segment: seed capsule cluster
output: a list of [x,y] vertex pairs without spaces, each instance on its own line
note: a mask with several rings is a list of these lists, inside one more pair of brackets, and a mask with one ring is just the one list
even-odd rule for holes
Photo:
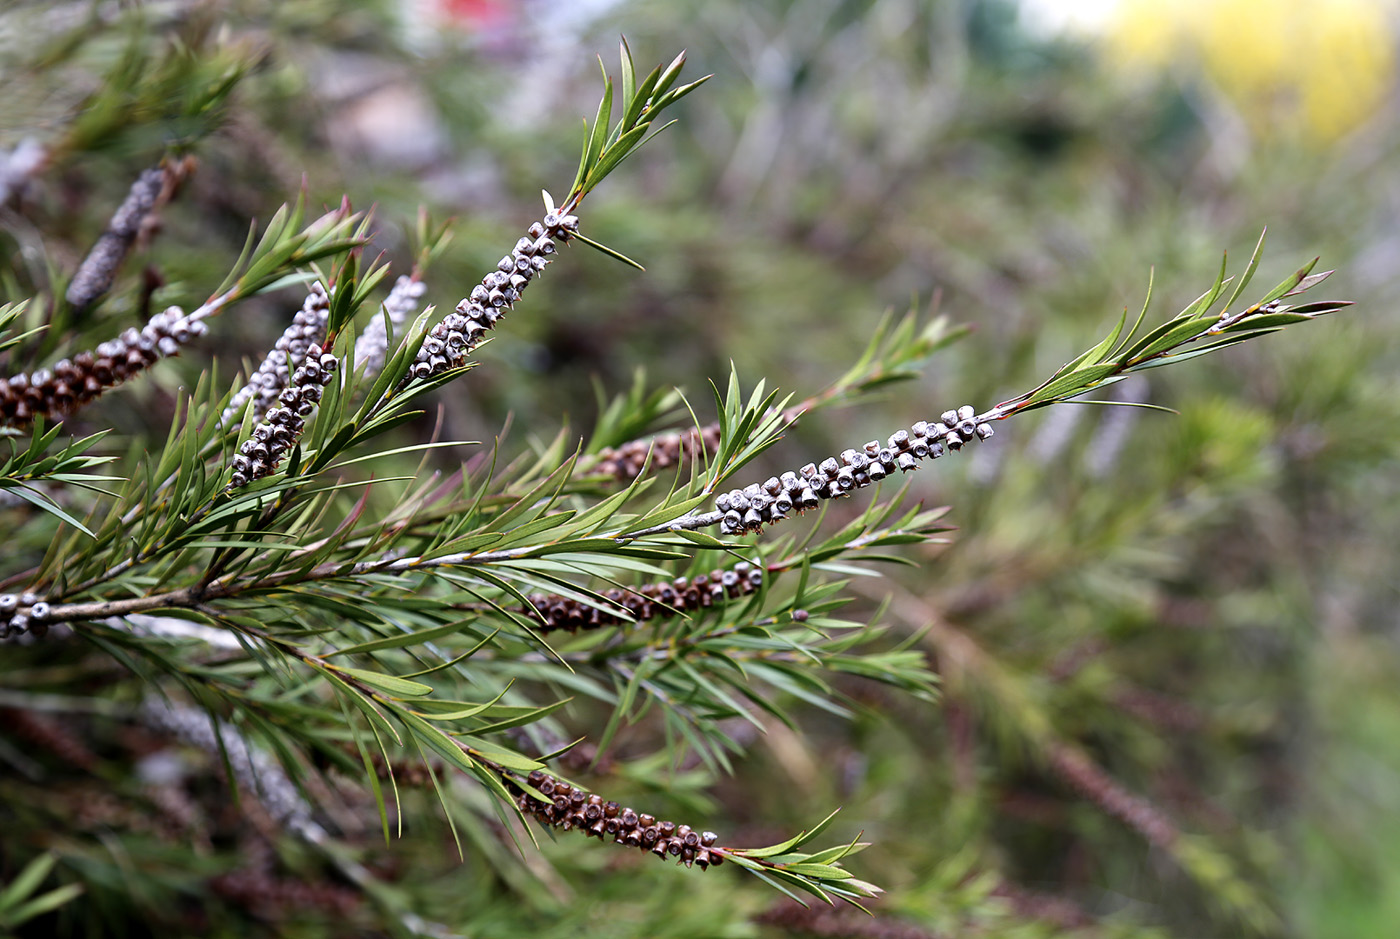
[[383,368],[388,349],[388,333],[384,318],[386,314],[395,335],[399,336],[408,317],[418,310],[419,301],[426,291],[426,284],[415,276],[399,276],[382,305],[382,312],[371,320],[357,340],[355,350],[355,368],[364,366],[367,374],[377,373]]
[[717,450],[721,437],[720,424],[714,423],[701,428],[692,428],[689,432],[664,434],[650,440],[629,441],[617,448],[605,448],[598,453],[597,471],[605,473],[622,482],[629,482],[641,472],[650,452],[651,468],[661,470],[683,464],[703,452],[713,453]]
[[147,218],[154,209],[167,183],[167,168],[152,168],[140,174],[106,228],[80,266],[67,288],[65,299],[75,309],[86,309],[111,286],[115,272],[127,255]]
[[35,593],[27,592],[21,594],[0,594],[0,640],[30,632],[41,637],[47,633],[51,611],[50,604]]
[[847,449],[838,458],[830,457],[819,463],[807,463],[798,473],[786,472],[761,484],[754,484],[722,494],[716,499],[716,508],[723,513],[721,529],[724,534],[737,534],[759,530],[764,523],[773,523],[789,517],[787,513],[815,508],[824,499],[838,498],[882,480],[897,470],[904,473],[914,469],[922,459],[935,459],[975,438],[985,440],[994,435],[990,424],[977,422],[975,408],[967,404],[959,409],[946,411],[937,422],[918,421],[908,430],[896,431],[883,447],[878,440],[867,442],[861,450]]
[[80,353],[72,358],[62,360],[51,368],[0,379],[0,423],[24,424],[41,415],[69,413],[99,396],[108,389],[145,370],[162,358],[176,355],[184,344],[207,331],[206,323],[185,314],[181,308],[173,306],[152,317],[140,330],[129,328],[116,339],[102,343],[93,351]]
[[324,341],[329,312],[330,300],[326,288],[318,282],[312,285],[302,306],[275,345],[245,384],[233,397],[221,415],[220,424],[227,426],[238,418],[246,402],[254,400],[253,412],[255,419],[261,420],[276,404],[292,372],[307,356],[311,347]]
[[291,376],[291,384],[284,388],[278,397],[279,406],[270,408],[252,434],[240,447],[240,452],[234,458],[230,488],[238,488],[270,474],[303,432],[306,418],[313,412],[321,398],[323,389],[333,378],[339,364],[335,356],[324,352],[320,346],[313,343],[306,349],[305,356]]
[[545,825],[566,830],[578,829],[601,840],[610,834],[614,842],[648,852],[663,860],[669,856],[688,867],[696,864],[703,869],[723,863],[723,856],[714,849],[718,836],[710,831],[697,832],[689,826],[655,818],[583,790],[536,769],[528,776],[529,785],[550,801],[543,800],[528,790],[522,790],[517,797],[517,807]]
[[410,372],[412,378],[423,379],[463,364],[467,356],[514,303],[519,300],[530,281],[548,265],[559,243],[567,243],[578,232],[578,217],[550,212],[541,220],[531,224],[525,237],[521,237],[510,254],[501,258],[496,269],[488,274],[425,338]]
[[[680,577],[668,582],[647,585],[631,590],[611,589],[602,594],[613,604],[629,611],[637,622],[665,615],[709,607],[719,602],[753,593],[763,582],[763,569],[741,561],[731,569],[719,569],[692,578]],[[571,598],[552,594],[537,594],[528,596],[532,607],[519,610],[537,621],[541,632],[598,628],[625,623],[624,619]]]

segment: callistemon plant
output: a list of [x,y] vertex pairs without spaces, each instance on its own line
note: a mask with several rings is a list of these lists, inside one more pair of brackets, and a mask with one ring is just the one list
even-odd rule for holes
[[[7,443],[0,470],[8,548],[0,559],[0,630],[10,726],[90,767],[94,745],[64,715],[96,715],[129,728],[106,745],[146,753],[177,745],[207,752],[238,799],[224,806],[292,836],[337,872],[341,886],[296,895],[266,872],[207,879],[219,895],[335,906],[361,898],[385,906],[398,931],[450,933],[383,898],[392,874],[347,835],[366,821],[326,805],[327,779],[355,779],[390,837],[412,784],[438,789],[445,818],[467,834],[462,852],[536,851],[530,840],[548,832],[581,853],[619,847],[681,866],[675,877],[731,878],[750,872],[782,892],[862,905],[882,892],[849,863],[865,842],[824,839],[833,815],[772,846],[744,846],[725,819],[697,801],[683,819],[646,804],[648,790],[595,774],[623,726],[659,715],[675,760],[684,751],[721,770],[740,747],[734,721],[782,720],[804,701],[842,715],[831,681],[851,675],[933,703],[938,675],[915,645],[882,643],[880,622],[842,616],[849,573],[944,536],[943,510],[903,504],[908,475],[982,444],[1006,419],[1077,398],[1130,376],[1311,320],[1344,305],[1295,299],[1325,276],[1305,267],[1254,302],[1241,302],[1259,260],[1258,250],[1237,282],[1222,274],[1194,304],[1160,326],[1122,320],[1105,339],[1026,393],[993,405],[910,401],[900,426],[872,427],[837,453],[802,453],[783,433],[812,410],[915,375],[921,363],[958,336],[944,320],[886,319],[847,375],[798,402],[728,374],[715,382],[716,423],[655,429],[680,398],[636,388],[605,411],[593,436],[577,446],[565,431],[533,449],[504,440],[450,477],[375,478],[364,464],[403,449],[385,442],[436,394],[470,394],[473,367],[491,368],[487,337],[510,343],[510,323],[530,314],[531,284],[558,266],[627,259],[589,238],[586,199],[703,80],[681,83],[684,55],[639,76],[624,44],[618,81],[608,78],[573,181],[552,195],[460,302],[439,296],[432,267],[447,231],[423,221],[410,269],[368,262],[372,225],[347,202],[308,223],[301,200],[277,214],[196,309],[168,308],[140,324],[118,325],[131,311],[110,311],[111,337],[92,348],[45,331],[103,303],[136,233],[197,167],[180,152],[154,158],[67,289],[45,298],[12,297],[0,310],[0,417]],[[102,397],[107,407],[174,355],[208,364],[198,385],[182,391],[163,445],[143,451],[92,425],[86,409]],[[218,344],[245,299],[292,288],[285,332],[259,364],[229,360]],[[1170,847],[1175,834],[1072,751],[1057,750],[1064,777],[1108,810]],[[70,888],[40,893],[55,856],[33,849],[21,890],[5,901],[80,904],[78,889],[102,890],[109,866],[71,864]],[[25,692],[22,668],[54,649],[74,649],[67,693]],[[163,824],[194,832],[203,809],[170,803]],[[573,697],[601,702],[608,716],[579,729]],[[0,784],[7,805],[35,797],[17,777]],[[750,469],[765,451],[771,473]]]

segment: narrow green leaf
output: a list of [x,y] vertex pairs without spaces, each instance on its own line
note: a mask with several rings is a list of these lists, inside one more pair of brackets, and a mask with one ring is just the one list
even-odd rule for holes
[[410,697],[421,697],[432,693],[434,689],[428,685],[372,671],[344,666],[332,666],[337,670],[358,680],[367,685],[394,695]]

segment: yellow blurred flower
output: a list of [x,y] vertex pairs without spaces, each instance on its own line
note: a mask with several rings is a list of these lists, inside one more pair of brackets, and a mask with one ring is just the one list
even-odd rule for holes
[[1234,106],[1259,137],[1295,136],[1322,145],[1336,140],[1364,123],[1386,100],[1395,82],[1395,3],[1387,0],[1176,0],[1121,0],[1103,37],[1109,60],[1118,67],[1157,70],[1169,67],[1203,74]]

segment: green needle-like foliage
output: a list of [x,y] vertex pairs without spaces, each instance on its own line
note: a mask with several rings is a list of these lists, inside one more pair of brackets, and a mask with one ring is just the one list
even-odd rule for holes
[[[8,295],[0,315],[7,450],[0,454],[0,493],[15,527],[0,565],[1,704],[18,712],[70,709],[206,751],[246,811],[255,807],[367,900],[396,934],[432,931],[389,895],[369,850],[341,842],[345,813],[322,812],[334,779],[350,779],[388,844],[413,812],[410,777],[432,788],[461,855],[481,854],[505,882],[536,866],[536,830],[579,833],[701,868],[730,863],[789,896],[860,905],[883,891],[859,877],[857,854],[881,852],[879,839],[831,837],[835,812],[793,837],[756,849],[627,807],[564,779],[587,777],[605,757],[694,768],[709,780],[731,773],[750,746],[740,728],[799,727],[805,713],[850,722],[868,711],[857,687],[933,707],[942,688],[921,631],[895,629],[882,610],[853,605],[852,583],[887,565],[920,565],[946,537],[945,510],[913,502],[892,478],[991,436],[990,424],[1334,312],[1345,303],[1292,301],[1324,279],[1309,264],[1249,306],[1234,307],[1260,263],[1263,239],[1237,284],[1224,274],[1180,315],[1157,326],[1126,322],[1033,390],[981,411],[907,402],[906,423],[833,457],[801,452],[788,431],[812,409],[868,401],[962,337],[944,318],[887,317],[845,374],[804,400],[730,372],[712,382],[712,429],[698,417],[706,405],[638,381],[604,408],[585,443],[553,427],[531,448],[504,434],[489,445],[423,433],[436,395],[471,395],[480,338],[508,308],[530,316],[523,286],[577,236],[579,205],[622,161],[664,127],[653,122],[710,76],[679,85],[685,54],[639,78],[624,40],[618,84],[609,75],[564,202],[545,197],[546,216],[452,313],[483,325],[438,329],[454,300],[431,286],[448,231],[421,219],[411,271],[369,257],[375,229],[345,204],[308,222],[305,195],[258,225],[188,319],[221,329],[249,303],[279,304],[290,287],[323,302],[317,342],[282,359],[278,408],[238,411],[241,365],[194,334],[182,360],[200,362],[197,381],[180,388],[160,437],[98,424],[166,366],[139,356],[146,333],[79,360],[86,336],[54,335],[72,322],[50,294]],[[250,73],[247,60],[188,49],[156,66],[134,50],[113,73],[133,95],[156,95],[178,127],[168,147],[217,150],[215,110]],[[997,702],[1065,777],[1127,822],[1154,832],[1197,879],[1232,895],[1254,925],[1267,930],[1269,915],[1212,849],[1181,839],[1116,790],[1012,688]],[[59,849],[28,843],[14,853],[22,867],[0,894],[0,928],[12,929],[90,894],[112,895],[113,869],[75,849],[63,855],[64,886],[49,888]],[[126,107],[110,90],[94,97],[53,151],[69,162],[117,133]],[[60,395],[27,356],[71,349],[69,365],[110,392],[89,410]],[[429,285],[421,313],[396,325],[381,307],[391,272]],[[356,337],[380,317],[388,343],[380,357],[356,361]],[[699,811],[623,778],[595,782]],[[36,795],[16,778],[0,785],[8,804]],[[134,363],[119,383],[98,375],[114,357]],[[981,673],[993,691],[1012,687],[990,663]],[[975,647],[948,659],[976,672]],[[433,358],[466,328],[455,358]],[[446,447],[473,455],[453,466],[439,457]],[[157,916],[157,894],[130,899]],[[558,850],[603,851],[578,838]],[[95,321],[112,315],[120,283]]]

